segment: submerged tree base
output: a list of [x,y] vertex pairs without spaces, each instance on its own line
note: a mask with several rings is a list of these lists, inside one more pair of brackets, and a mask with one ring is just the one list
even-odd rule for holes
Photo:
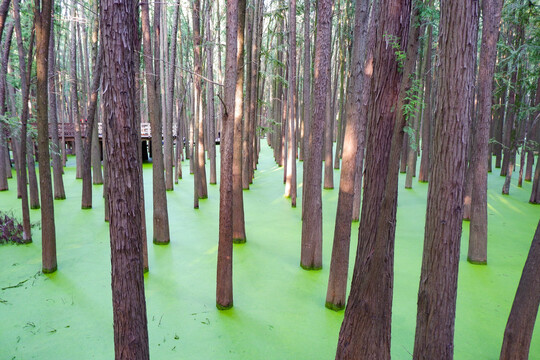
[[233,243],[236,244],[242,244],[246,243],[247,239],[246,241],[246,238],[235,238],[234,240],[233,238]]
[[155,239],[153,239],[153,243],[156,245],[168,245],[170,242],[170,240],[163,241]]
[[231,303],[226,305],[222,305],[216,302],[216,308],[219,310],[228,310],[232,308],[233,308],[233,304],[231,301]]
[[53,273],[57,271],[57,266],[53,266],[55,267],[49,269],[45,268],[42,268],[42,272],[45,274],[48,274]]
[[345,304],[339,304],[341,303],[336,304],[327,301],[325,304],[325,307],[331,310],[336,311],[340,311],[345,309]]
[[475,260],[468,257],[467,260],[470,263],[476,265],[487,265],[487,260]]
[[308,270],[320,270],[322,269],[322,265],[317,266],[315,265],[305,265],[301,264],[299,265],[303,268],[301,269]]

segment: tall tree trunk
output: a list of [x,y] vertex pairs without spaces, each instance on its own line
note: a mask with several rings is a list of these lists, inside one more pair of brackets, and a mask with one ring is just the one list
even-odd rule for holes
[[316,74],[313,92],[313,111],[312,124],[310,132],[309,153],[304,170],[306,174],[304,183],[303,214],[301,246],[301,267],[307,270],[322,269],[322,204],[321,195],[322,155],[323,129],[325,121],[326,110],[330,79],[330,58],[332,6],[333,0],[319,0],[317,6],[317,31],[315,45],[315,58],[314,65]]
[[[34,42],[34,30],[31,34],[28,56],[28,63],[26,60],[26,50],[24,49],[23,42],[20,15],[19,0],[14,0],[13,5],[13,13],[15,21],[15,30],[18,49],[22,99],[21,124],[19,156],[18,157],[19,164],[18,181],[20,185],[22,204],[23,230],[23,242],[32,242],[28,197],[27,174],[27,121],[29,117],[29,109],[28,105],[29,99],[30,75]],[[47,138],[48,136],[48,126],[47,128]],[[14,138],[12,141],[16,141]]]
[[[311,36],[310,21],[311,15],[310,6],[311,0],[304,0],[304,42],[303,87],[303,95],[302,104],[303,108],[302,112],[303,116],[304,130],[303,141],[304,143],[302,147],[303,151],[302,157],[306,163],[309,155],[309,143],[311,123]],[[305,176],[303,180],[305,184]]]
[[[384,1],[379,3],[379,9],[373,14],[379,23],[374,22],[375,30],[373,77],[370,100],[369,129],[366,159],[365,188],[357,252],[351,289],[339,337],[336,359],[390,359],[390,336],[393,277],[393,266],[399,160],[401,151],[405,122],[402,112],[404,97],[410,85],[410,74],[414,70],[415,56],[407,57],[401,73],[395,51],[392,46],[387,46],[385,41],[394,42],[394,47],[413,55],[418,30],[409,29],[409,22],[416,25],[416,15],[410,22],[411,8],[411,1]],[[401,43],[397,43],[396,39],[401,39]]]
[[211,2],[208,2],[207,7],[207,12],[205,22],[206,30],[207,52],[207,76],[209,80],[206,85],[207,87],[207,104],[208,132],[209,144],[208,148],[210,167],[210,175],[209,184],[217,184],[216,163],[216,148],[215,143],[216,133],[215,129],[214,84],[212,83],[214,79],[213,73],[214,49],[211,24],[211,17],[212,13],[211,8]]
[[348,283],[347,278],[348,273],[351,229],[351,214],[353,207],[355,178],[359,148],[359,118],[361,107],[364,75],[368,69],[364,66],[366,55],[366,46],[368,34],[369,0],[356,3],[353,47],[351,59],[351,71],[346,100],[347,114],[345,129],[343,152],[343,160],[340,179],[339,193],[329,278],[326,300],[326,307],[335,310],[340,310],[345,307],[346,291]]
[[[99,112],[96,108],[94,124],[92,131],[92,138],[91,155],[93,184],[103,184],[103,180],[101,160],[101,154],[98,130]],[[93,17],[93,24],[91,38],[92,66],[94,69],[98,60],[98,48],[99,26],[99,7],[98,0],[93,0],[92,4],[95,14]]]
[[131,1],[120,3],[110,0],[102,0],[101,5],[101,36],[103,51],[103,85],[106,90],[103,94],[106,115],[105,122],[108,135],[106,147],[110,166],[109,170],[108,197],[111,215],[110,229],[114,338],[116,359],[149,359],[149,352],[146,307],[144,293],[143,266],[140,201],[140,171],[137,120],[134,115],[138,98],[136,93],[134,59],[138,54],[133,51],[137,42],[138,17],[136,13],[138,3]]
[[[7,28],[6,37],[2,43],[2,53],[0,75],[0,116],[5,115],[6,96],[7,88],[6,79],[8,63],[14,24],[10,23]],[[5,191],[9,189],[7,180],[11,172],[11,165],[7,140],[7,126],[2,122],[0,122],[0,191]],[[2,4],[0,4],[0,22],[2,22],[6,15],[3,9],[4,3],[9,3],[9,1],[4,0]]]
[[31,134],[27,134],[27,156],[28,178],[29,185],[30,203],[30,209],[40,209],[39,195],[39,191],[36,172],[35,166],[36,166],[35,162],[34,141]]
[[243,201],[242,182],[242,130],[243,108],[243,94],[244,72],[244,37],[246,6],[246,0],[238,0],[238,33],[237,37],[238,41],[237,56],[238,63],[237,68],[237,75],[235,95],[234,126],[233,174],[233,243],[246,243],[245,225]]
[[[82,179],[83,149],[81,133],[81,125],[82,119],[79,112],[78,89],[77,60],[77,50],[76,21],[72,21],[71,26],[70,62],[70,91],[72,115],[72,121],[74,125],[75,133],[76,172],[76,179]],[[71,14],[73,19],[76,19],[77,15],[76,10],[76,1],[73,5]]]
[[36,51],[37,85],[36,89],[38,146],[38,157],[40,186],[41,208],[41,224],[42,234],[41,238],[42,246],[42,271],[45,273],[51,273],[57,270],[56,243],[53,197],[49,148],[48,115],[48,66],[47,62],[48,58],[49,44],[51,26],[52,0],[41,0],[41,2],[36,1],[34,8],[34,12],[36,35]]
[[[143,38],[143,50],[145,61],[146,84],[148,103],[148,111],[151,124],[152,134],[151,142],[152,146],[153,178],[153,242],[156,244],[166,244],[170,243],[169,225],[166,192],[165,187],[161,129],[162,128],[159,101],[157,94],[158,85],[156,79],[157,68],[152,60],[153,56],[150,32],[150,27],[148,2],[140,3]],[[156,7],[160,6],[156,1]],[[160,29],[154,29],[155,32]]]
[[289,34],[288,79],[288,128],[287,168],[287,174],[285,190],[285,196],[291,197],[291,207],[296,207],[297,187],[296,151],[297,147],[296,130],[296,109],[297,105],[296,96],[297,96],[296,83],[296,0],[290,0],[289,5]]
[[[418,182],[427,182],[429,177],[430,167],[431,134],[432,112],[431,102],[433,73],[432,64],[433,31],[433,26],[431,23],[427,25],[427,50],[425,54],[424,80],[425,86],[425,90],[424,101],[425,105],[423,109],[422,124],[421,149],[421,160],[418,178]],[[429,2],[429,6],[433,5],[431,0]]]
[[505,330],[501,352],[500,360],[505,360],[516,359],[525,360],[529,358],[530,345],[536,319],[540,302],[540,223],[539,221],[523,270],[513,303]]
[[83,145],[83,168],[82,172],[83,182],[82,201],[81,205],[82,209],[88,209],[92,208],[92,191],[91,168],[91,153],[93,136],[92,135],[94,127],[95,116],[97,108],[98,93],[100,84],[102,67],[101,64],[101,48],[97,56],[97,57],[93,74],[94,78],[91,87],[92,87],[89,101],[86,133]]
[[475,45],[473,43],[477,36],[478,1],[441,1],[439,42],[440,50],[437,90],[438,101],[435,119],[432,162],[428,194],[423,258],[418,296],[417,323],[413,359],[452,359],[457,288],[457,279],[462,228],[463,186],[464,182],[467,144],[463,139],[467,139],[474,84]]
[[222,122],[221,141],[220,193],[219,216],[219,237],[217,263],[216,302],[216,307],[221,310],[230,309],[233,305],[232,259],[233,219],[233,155],[235,108],[235,92],[237,80],[238,51],[237,46],[238,24],[238,0],[226,0],[226,54],[224,88],[224,105]]
[[172,29],[171,44],[168,67],[169,71],[167,102],[165,140],[165,170],[166,190],[173,190],[173,180],[174,176],[173,169],[173,141],[172,136],[174,104],[174,90],[175,86],[176,64],[177,33],[179,20],[180,6],[177,1],[174,6],[173,25]]
[[482,4],[483,24],[478,80],[479,89],[478,96],[478,103],[479,115],[476,122],[476,133],[470,166],[472,174],[472,187],[470,227],[468,254],[468,261],[477,264],[487,264],[487,258],[487,160],[489,153],[489,133],[492,116],[493,82],[497,49],[497,45],[503,0],[483,0]]
[[254,0],[250,5],[246,7],[246,25],[245,34],[246,38],[245,45],[245,54],[246,60],[245,65],[245,91],[244,112],[243,114],[244,118],[242,130],[242,189],[248,190],[250,182],[251,164],[249,163],[250,141],[250,133],[249,120],[251,116],[251,93],[253,89],[251,84],[252,82],[252,65],[254,33],[256,27],[255,22],[255,11],[256,5]]
[[[60,145],[60,142],[58,134],[58,127],[57,92],[56,83],[57,79],[56,68],[56,61],[54,35],[54,24],[51,20],[51,26],[48,55],[48,71],[50,75],[48,85],[49,94],[48,99],[48,115],[52,126],[54,130],[51,135],[53,146],[52,157],[54,188],[54,199],[65,199],[66,197],[63,180],[63,171],[61,155],[64,150]],[[62,136],[64,136],[64,132],[62,130]]]
[[[204,118],[203,114],[201,78],[202,74],[201,40],[200,27],[200,0],[194,0],[193,5],[193,16],[192,14],[193,28],[194,58],[194,71],[196,75],[193,80],[194,84],[194,121],[195,125],[194,130],[195,139],[194,137],[195,153],[194,157],[195,165],[195,193],[197,198],[204,199],[208,197],[204,152]],[[198,199],[196,199],[196,204],[195,208],[198,208]]]

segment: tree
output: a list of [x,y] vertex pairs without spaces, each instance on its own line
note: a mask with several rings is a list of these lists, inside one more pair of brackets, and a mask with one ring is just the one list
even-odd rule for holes
[[71,25],[70,64],[70,87],[71,109],[71,116],[75,131],[75,141],[76,163],[76,179],[82,179],[82,168],[83,152],[81,132],[81,125],[82,119],[80,115],[78,95],[79,95],[78,85],[77,64],[77,26],[76,22],[77,16],[76,8],[77,10],[76,1],[75,1],[72,7],[71,18],[72,16]]
[[361,109],[361,99],[364,83],[364,74],[367,70],[364,65],[366,56],[366,48],[369,13],[369,0],[365,0],[356,4],[355,14],[354,35],[352,54],[352,64],[346,99],[347,115],[345,129],[343,152],[343,162],[341,171],[338,202],[336,217],[330,272],[325,307],[335,310],[340,310],[345,307],[351,229],[353,203],[354,197],[354,187],[359,147],[359,117]]
[[465,172],[467,143],[462,139],[467,139],[474,84],[473,80],[475,59],[473,42],[477,35],[478,1],[449,1],[441,1],[439,44],[439,80],[437,86],[438,102],[435,118],[435,125],[430,179],[428,193],[423,257],[418,297],[417,323],[413,359],[453,359],[453,343],[460,242],[462,227],[463,188]]
[[[0,75],[0,116],[5,115],[6,93],[7,89],[6,78],[8,63],[14,24],[10,23],[7,28],[6,37],[2,44],[2,53]],[[0,191],[5,191],[9,189],[8,184],[8,177],[11,173],[11,163],[10,161],[6,138],[6,132],[7,128],[4,122],[0,122]]]
[[528,360],[531,340],[540,302],[540,222],[539,222],[527,257],[516,293],[505,330],[500,360],[519,359]]
[[483,23],[481,48],[478,78],[479,89],[478,94],[478,105],[479,113],[476,123],[474,147],[471,151],[471,161],[470,166],[472,174],[472,189],[468,261],[474,263],[487,264],[487,182],[489,139],[490,124],[492,117],[492,106],[493,78],[494,74],[502,6],[504,0],[484,0],[482,3]]
[[315,45],[315,58],[314,65],[315,71],[313,95],[313,111],[309,145],[308,156],[305,166],[304,196],[301,247],[301,267],[307,270],[316,270],[322,268],[322,208],[321,191],[322,169],[322,154],[320,150],[322,146],[323,128],[325,122],[327,94],[329,90],[329,71],[331,34],[332,0],[320,0],[317,5],[317,17],[318,21]]
[[[49,92],[48,103],[48,115],[53,129],[58,129],[57,94],[56,56],[54,46],[54,22],[51,20],[51,26],[48,55],[48,71],[50,75],[48,85]],[[65,149],[60,146],[58,131],[52,131],[52,141],[54,146],[52,154],[54,189],[54,199],[66,199],[63,178],[63,172],[61,154]]]
[[374,30],[373,73],[369,103],[371,110],[368,116],[368,130],[364,195],[358,244],[352,283],[344,318],[340,331],[336,359],[356,359],[360,358],[379,359],[390,359],[390,333],[392,300],[394,249],[399,161],[402,146],[405,121],[401,114],[404,95],[410,85],[400,69],[414,69],[415,56],[410,56],[403,64],[400,54],[411,53],[408,47],[414,46],[411,36],[415,36],[414,31],[409,32],[409,23],[411,8],[411,1],[383,1],[378,4],[378,9],[373,14],[376,20],[372,25]]
[[115,359],[149,359],[149,353],[146,308],[144,294],[143,268],[140,199],[140,166],[138,154],[138,131],[135,116],[135,102],[137,101],[135,81],[134,56],[139,56],[134,51],[137,33],[137,3],[132,1],[117,2],[112,0],[103,0],[101,4],[101,37],[103,49],[103,84],[104,88],[103,99],[106,117],[104,118],[108,135],[106,149],[109,161],[109,176],[108,193],[111,219],[110,225],[113,307]]
[[304,135],[302,139],[303,143],[300,154],[301,159],[307,160],[308,156],[309,141],[310,135],[311,113],[311,53],[310,6],[311,0],[304,0],[304,50],[303,79],[302,92],[303,90],[302,109]]
[[[148,112],[153,134],[151,142],[153,157],[153,221],[153,242],[156,244],[168,244],[170,239],[168,213],[164,174],[164,168],[161,131],[162,127],[158,94],[157,74],[158,68],[154,65],[152,51],[152,46],[150,32],[149,9],[148,2],[144,2],[140,4],[141,8],[141,14],[143,38],[143,52],[145,60],[146,85],[148,104]],[[161,5],[156,1],[156,8]],[[159,31],[159,29],[154,29],[154,31]]]
[[92,136],[96,115],[98,95],[98,92],[100,84],[102,67],[101,64],[101,53],[99,53],[96,59],[91,92],[89,100],[86,134],[83,144],[83,151],[82,174],[83,181],[82,202],[81,207],[84,209],[92,208],[92,193],[91,170],[91,153],[93,136]]
[[237,76],[235,93],[234,128],[233,170],[233,242],[238,243],[246,243],[245,219],[244,215],[242,183],[242,130],[243,108],[244,60],[244,37],[246,6],[246,0],[238,0],[238,33],[237,37],[238,41],[237,56],[238,65],[237,66]]
[[200,0],[194,0],[192,17],[193,25],[193,40],[194,62],[194,70],[195,76],[193,80],[194,86],[194,142],[195,148],[194,161],[195,177],[194,181],[195,203],[194,207],[198,209],[198,198],[206,199],[208,195],[206,180],[206,175],[204,153],[204,130],[202,98],[202,83],[201,79],[202,73],[201,40],[200,27]]
[[35,0],[34,13],[36,35],[37,93],[37,117],[39,178],[40,182],[42,245],[42,271],[45,273],[53,273],[57,268],[55,224],[51,172],[50,163],[48,121],[48,63],[47,65],[51,24],[52,4],[52,0]]
[[224,105],[222,121],[221,144],[220,194],[219,215],[219,236],[217,266],[216,299],[216,305],[218,309],[223,310],[231,308],[233,304],[232,259],[233,223],[233,148],[234,136],[233,129],[235,118],[235,92],[237,80],[237,58],[238,8],[238,0],[227,0],[226,7],[227,20],[226,25],[226,54],[224,90]]
[[32,241],[30,220],[28,198],[27,175],[27,123],[29,116],[29,109],[28,104],[30,92],[30,76],[32,60],[32,56],[34,43],[34,32],[31,33],[30,42],[28,53],[28,62],[25,58],[27,54],[23,44],[23,39],[20,15],[19,0],[14,0],[13,7],[13,13],[15,21],[15,29],[19,58],[19,69],[21,77],[22,107],[21,116],[21,127],[20,138],[18,180],[20,185],[22,205],[23,229],[23,239],[26,243]]
[[288,129],[287,166],[286,177],[285,196],[291,197],[291,206],[296,208],[297,186],[296,155],[297,151],[296,126],[296,111],[297,103],[296,99],[297,95],[296,84],[296,0],[290,0],[289,7],[289,45],[288,68],[288,117],[287,125]]

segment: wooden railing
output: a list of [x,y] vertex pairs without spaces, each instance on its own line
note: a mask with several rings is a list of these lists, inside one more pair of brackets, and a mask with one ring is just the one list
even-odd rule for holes
[[[72,123],[58,123],[58,134],[59,138],[62,138],[62,132],[66,138],[75,138],[75,125]],[[150,123],[141,123],[141,137],[144,139],[148,139],[152,137],[152,135]],[[80,128],[82,138],[86,136],[87,127],[87,123],[81,123]],[[98,124],[98,134],[101,139],[103,130],[103,125],[100,121]],[[53,133],[54,129],[50,123],[49,125],[49,136],[51,137]],[[175,123],[173,126],[173,136],[175,136],[177,130],[177,126]]]

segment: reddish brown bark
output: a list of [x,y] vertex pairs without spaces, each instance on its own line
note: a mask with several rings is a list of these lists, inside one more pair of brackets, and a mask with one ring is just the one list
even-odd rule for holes
[[48,66],[47,61],[48,55],[51,24],[52,5],[51,0],[35,0],[34,12],[36,35],[36,62],[37,84],[36,88],[38,147],[38,156],[41,204],[42,254],[42,272],[49,273],[56,271],[57,267],[55,226],[54,213],[52,184],[50,162],[48,124],[48,113],[47,109],[48,101]]
[[361,99],[364,74],[367,70],[364,66],[369,14],[369,1],[365,0],[356,4],[355,14],[354,39],[352,51],[352,58],[351,77],[348,84],[346,107],[347,118],[346,119],[339,193],[329,278],[326,300],[326,307],[335,310],[342,310],[345,306],[349,260],[351,228],[351,214],[353,207],[355,179],[359,146],[358,140],[360,124],[358,120],[361,109]]
[[148,112],[153,134],[151,142],[152,146],[153,180],[153,242],[156,244],[168,244],[170,239],[168,213],[164,174],[164,165],[162,147],[162,138],[160,135],[162,127],[160,109],[157,89],[160,87],[157,83],[158,76],[156,76],[157,70],[153,62],[152,45],[151,41],[148,2],[144,2],[140,4],[143,36],[143,50],[145,61],[146,84],[148,103]]
[[[370,101],[371,110],[368,119],[369,132],[367,142],[365,186],[358,245],[351,289],[339,338],[336,359],[389,359],[393,277],[393,261],[396,215],[398,174],[404,123],[403,117],[398,117],[408,81],[403,81],[394,48],[384,45],[388,42],[399,42],[400,51],[404,51],[408,45],[409,22],[411,7],[411,1],[384,1],[379,3],[379,9],[373,15],[377,19],[375,23],[375,39],[373,73]],[[403,69],[414,68],[414,58],[409,58]]]
[[286,183],[285,186],[285,196],[291,197],[291,207],[296,207],[297,187],[297,176],[296,161],[297,145],[296,132],[297,134],[296,123],[297,92],[296,85],[296,0],[290,0],[289,5],[289,57],[288,62],[289,66],[288,73],[288,119],[287,123],[288,135]]
[[539,221],[523,270],[505,330],[501,352],[500,360],[525,360],[529,359],[529,349],[540,302],[540,223]]
[[101,4],[101,35],[103,50],[103,85],[105,90],[103,97],[106,131],[108,135],[106,146],[109,163],[108,201],[110,209],[111,271],[115,355],[115,359],[121,360],[128,359],[149,359],[148,331],[144,290],[140,199],[140,175],[141,167],[138,154],[138,144],[139,138],[135,113],[137,97],[136,93],[134,59],[138,24],[137,3],[130,1],[120,3],[110,0],[103,0]]
[[317,6],[318,24],[317,28],[314,66],[315,70],[313,96],[313,108],[312,125],[310,133],[309,154],[305,166],[304,196],[301,247],[301,267],[307,270],[322,269],[322,202],[321,198],[322,154],[321,150],[322,146],[323,128],[326,114],[327,94],[329,90],[330,75],[329,73],[331,33],[332,0],[319,0]]
[[235,93],[234,128],[233,171],[233,242],[238,243],[246,243],[242,181],[242,130],[243,108],[244,59],[244,36],[246,8],[246,0],[238,0],[238,32],[237,39],[238,43],[237,54],[237,76]]
[[472,263],[487,264],[487,179],[489,148],[489,133],[492,116],[493,82],[497,49],[497,45],[503,0],[483,0],[482,5],[483,21],[482,38],[478,78],[479,89],[478,96],[478,106],[479,112],[476,123],[474,147],[471,152],[472,191],[468,261]]
[[235,116],[235,94],[237,75],[237,43],[238,21],[238,0],[227,0],[226,7],[227,14],[226,35],[226,55],[224,87],[224,103],[221,138],[220,200],[219,211],[219,236],[217,266],[216,301],[217,308],[222,310],[231,308],[233,304],[232,259],[233,219],[233,161],[232,157],[234,137],[233,129]]
[[435,121],[431,170],[428,194],[423,258],[418,296],[418,306],[415,342],[413,359],[453,359],[454,326],[457,290],[457,282],[462,224],[463,188],[466,164],[466,155],[469,123],[474,85],[474,77],[475,47],[473,43],[477,35],[478,1],[441,1],[439,44],[440,49],[437,91],[438,99]]
[[427,24],[427,49],[425,57],[424,80],[425,84],[424,107],[422,119],[421,153],[421,160],[418,178],[418,182],[427,182],[429,177],[430,167],[430,156],[431,134],[432,113],[431,100],[432,78],[433,80],[432,64],[433,28],[432,24]]

